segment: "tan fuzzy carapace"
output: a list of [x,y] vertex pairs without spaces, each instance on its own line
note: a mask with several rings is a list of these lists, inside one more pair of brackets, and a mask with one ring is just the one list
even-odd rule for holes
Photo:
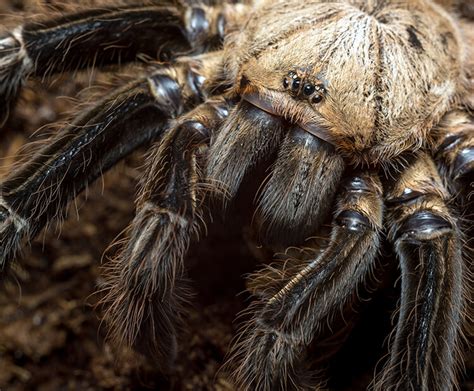
[[[356,163],[378,163],[391,159],[409,149],[413,150],[426,144],[431,129],[465,92],[466,79],[463,70],[463,61],[467,61],[459,31],[455,23],[443,8],[428,0],[394,1],[361,1],[332,2],[314,1],[263,1],[258,13],[250,20],[243,31],[236,34],[229,41],[227,47],[229,74],[235,81],[245,74],[251,87],[272,100],[276,110],[308,122],[313,121],[325,127],[331,138],[344,155]],[[299,70],[307,81],[324,84],[326,94],[324,102],[313,104],[309,101],[289,103],[281,83],[289,70]]]

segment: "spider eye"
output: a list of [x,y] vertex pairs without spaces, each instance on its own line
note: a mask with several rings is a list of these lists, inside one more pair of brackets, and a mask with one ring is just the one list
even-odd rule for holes
[[300,86],[301,82],[301,79],[297,77],[298,78],[294,78],[292,84],[292,90],[298,90]]
[[303,89],[303,93],[308,96],[310,96],[315,90],[315,86],[311,84],[305,84]]
[[289,84],[288,80],[289,79],[285,78],[283,80],[283,86],[284,88],[288,88]]
[[315,95],[312,99],[312,102],[316,104],[321,102],[323,98],[323,96],[319,94]]

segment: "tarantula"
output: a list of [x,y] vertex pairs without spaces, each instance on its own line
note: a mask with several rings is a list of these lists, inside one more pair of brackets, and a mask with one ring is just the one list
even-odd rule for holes
[[33,238],[44,226],[63,213],[68,202],[105,171],[138,147],[156,139],[143,178],[134,217],[121,252],[110,264],[104,300],[105,318],[114,340],[153,358],[163,371],[171,364],[177,349],[177,328],[183,317],[185,258],[188,247],[202,223],[205,200],[211,197],[233,199],[244,179],[267,160],[270,168],[256,195],[255,225],[272,249],[301,245],[309,237],[315,256],[274,262],[250,278],[249,287],[256,298],[228,359],[233,378],[239,390],[316,389],[324,387],[310,358],[321,329],[351,302],[375,270],[383,242],[392,245],[401,269],[401,296],[390,354],[372,385],[377,390],[446,390],[455,388],[463,336],[468,333],[472,314],[468,239],[473,226],[470,197],[474,170],[473,96],[472,31],[460,29],[460,21],[435,2],[424,0],[273,1],[263,0],[254,3],[205,4],[154,2],[149,5],[89,10],[51,20],[27,23],[0,38],[0,87],[2,116],[5,120],[26,77],[134,60],[141,53],[158,59],[149,75],[118,89],[79,116],[4,180],[0,198],[1,238],[0,265],[5,270],[24,240]]

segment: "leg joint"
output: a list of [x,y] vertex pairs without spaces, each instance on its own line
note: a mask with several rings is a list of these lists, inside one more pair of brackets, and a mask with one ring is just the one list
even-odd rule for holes
[[410,216],[403,222],[398,230],[397,235],[400,240],[420,240],[433,238],[453,229],[452,223],[445,218],[430,211],[423,210],[425,211],[420,211]]
[[361,213],[354,210],[345,210],[337,215],[336,219],[336,223],[340,226],[348,230],[349,231],[362,233],[367,231],[371,226],[369,219]]
[[453,168],[456,178],[462,177],[470,172],[474,171],[474,147],[466,147],[460,151],[456,158],[454,162]]
[[182,111],[182,104],[183,106],[180,84],[170,76],[158,73],[151,76],[148,80],[150,87],[150,89],[158,104],[162,105],[164,109],[171,110],[170,117],[177,117]]
[[224,38],[225,22],[225,15],[215,7],[209,7],[201,6],[199,7],[192,7],[187,10],[185,14],[185,25],[186,27],[188,40],[192,46],[199,47],[207,43],[209,43],[214,39],[222,40]]
[[190,136],[194,137],[199,141],[203,141],[209,138],[210,134],[210,129],[201,122],[197,120],[189,119],[180,125],[181,128],[186,131],[186,138]]

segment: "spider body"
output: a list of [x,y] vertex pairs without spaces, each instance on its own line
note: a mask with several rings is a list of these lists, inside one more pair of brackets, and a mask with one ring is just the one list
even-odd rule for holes
[[[396,2],[390,5],[360,1],[333,3],[309,2],[289,2],[268,5],[251,19],[235,44],[228,44],[232,50],[229,65],[233,81],[244,75],[249,84],[244,94],[257,94],[259,100],[268,100],[267,105],[275,105],[274,112],[301,122],[302,127],[322,128],[316,136],[331,138],[340,151],[354,163],[376,163],[388,160],[424,143],[428,136],[427,132],[451,106],[456,96],[463,87],[462,66],[463,56],[458,29],[441,8],[433,4],[415,2],[402,7]],[[314,84],[324,89],[323,94],[300,94],[303,87],[314,88]],[[290,88],[284,86],[284,80],[297,72]],[[302,85],[295,91],[295,82]]]
[[[113,339],[155,359],[163,371],[171,365],[177,349],[177,331],[186,298],[184,262],[187,248],[199,229],[206,197],[235,197],[243,179],[266,159],[274,159],[257,195],[255,222],[266,241],[275,247],[301,246],[308,237],[322,236],[326,240],[313,242],[313,257],[274,262],[250,278],[249,286],[256,299],[228,360],[237,389],[322,389],[323,383],[311,366],[310,346],[316,344],[323,325],[349,304],[378,264],[379,250],[386,240],[394,248],[401,271],[401,300],[389,357],[374,382],[375,389],[445,390],[454,388],[462,336],[469,326],[470,306],[468,247],[462,237],[472,229],[470,193],[474,163],[472,121],[468,108],[472,99],[471,56],[465,43],[469,38],[445,10],[429,0],[412,1],[262,2],[219,6],[169,4],[90,11],[46,23],[26,25],[0,41],[4,49],[0,69],[4,106],[7,110],[25,73],[45,74],[88,65],[88,59],[103,65],[147,51],[143,39],[153,39],[148,50],[189,51],[188,55],[170,56],[148,76],[118,90],[83,114],[2,183],[2,263],[6,266],[25,237],[30,238],[65,209],[65,205],[102,172],[139,145],[157,139],[143,178],[135,216],[120,254],[109,266],[104,302],[106,319]],[[107,44],[113,35],[113,47],[90,45],[101,39]],[[78,39],[86,30],[90,41]],[[45,57],[56,50],[64,56]],[[77,52],[86,56],[78,63]]]

